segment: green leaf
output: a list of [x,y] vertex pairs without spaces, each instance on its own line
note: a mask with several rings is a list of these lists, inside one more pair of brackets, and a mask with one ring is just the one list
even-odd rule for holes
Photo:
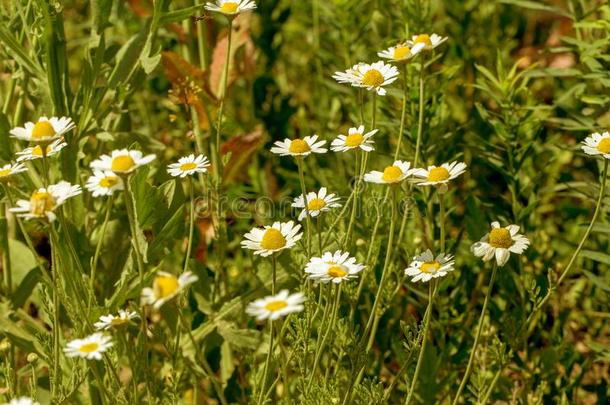
[[9,246],[13,283],[19,285],[31,270],[37,267],[37,259],[26,245],[19,241],[11,239],[9,241]]
[[16,60],[19,65],[33,75],[42,80],[45,78],[45,74],[41,66],[30,57],[25,49],[18,41],[8,29],[8,25],[2,24],[0,27],[0,41],[5,47],[10,55]]
[[582,257],[587,258],[591,260],[605,264],[610,265],[610,255],[604,253],[588,250],[582,250],[580,254]]

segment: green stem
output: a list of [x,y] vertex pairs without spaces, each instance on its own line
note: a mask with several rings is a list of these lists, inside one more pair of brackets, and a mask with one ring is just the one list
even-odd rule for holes
[[405,62],[403,65],[403,99],[401,117],[399,133],[398,140],[394,156],[394,160],[397,160],[400,152],[400,149],[403,136],[404,129],[406,118],[406,109],[408,98],[407,74],[408,74],[407,68],[407,64]]
[[7,208],[7,204],[0,204],[0,230],[2,233],[2,266],[5,280],[6,292],[5,290],[6,296],[10,296],[12,292],[12,270],[10,258],[9,237],[8,222],[6,214]]
[[216,133],[216,143],[217,185],[220,185],[223,170],[223,166],[220,149],[221,149],[221,133],[222,121],[226,96],[228,79],[232,38],[232,34],[233,18],[229,17],[228,20],[228,36],[227,49],[222,80],[222,91],[220,95],[220,101],[217,120]]
[[259,399],[257,403],[260,405],[262,405],[265,398],[265,390],[267,379],[267,375],[270,365],[273,351],[274,337],[274,330],[273,325],[270,319],[269,324],[270,331],[269,346],[268,351],[263,371],[262,381],[260,391]]
[[413,166],[417,167],[419,163],[420,150],[421,144],[421,140],[423,131],[424,115],[424,83],[425,61],[422,54],[421,61],[420,73],[419,88],[419,107],[418,130],[416,142],[416,148]]
[[471,351],[465,374],[464,374],[457,392],[452,402],[453,405],[457,404],[460,396],[469,378],[473,365],[477,347],[478,346],[486,313],[490,295],[494,285],[497,271],[497,263],[494,261],[492,273],[488,289],[485,298],[478,324],[474,342]]
[[91,295],[89,301],[89,312],[91,308],[92,301],[96,301],[95,286],[95,282],[97,266],[108,224],[112,208],[114,201],[114,195],[112,195],[108,198],[105,216],[101,231],[96,247],[91,267],[90,280],[90,285]]
[[191,256],[193,240],[194,232],[195,210],[194,188],[193,181],[190,176],[188,180],[189,184],[190,201],[189,232],[188,237],[187,248],[185,256],[183,269],[183,273],[187,271],[189,267],[189,263]]
[[446,237],[445,232],[445,212],[444,193],[438,193],[439,203],[439,211],[440,211],[439,215],[440,239],[440,252],[445,254],[445,241]]
[[122,178],[124,185],[124,194],[125,202],[132,239],[132,243],[136,257],[137,265],[138,269],[140,289],[144,287],[144,277],[145,267],[143,257],[141,251],[137,229],[135,209],[128,175]]
[[58,399],[59,391],[61,385],[60,368],[60,324],[59,313],[60,309],[59,298],[60,285],[59,287],[58,266],[56,247],[58,243],[53,227],[52,223],[48,225],[50,229],[51,263],[51,270],[53,286],[53,355],[53,371],[51,383],[52,392],[51,397],[53,399]]
[[307,234],[307,255],[310,256],[311,252],[311,218],[308,206],[307,194],[305,185],[303,165],[304,163],[303,158],[299,156],[300,157],[296,157],[296,162],[297,164],[300,183],[304,206],[306,212]]
[[432,280],[429,284],[429,297],[428,306],[426,310],[424,322],[424,328],[422,334],[422,340],[420,352],[418,358],[414,375],[412,379],[411,383],[405,403],[405,405],[409,404],[413,395],[421,368],[426,347],[427,339],[433,305],[436,289],[436,282]]
[[274,295],[276,294],[276,288],[277,268],[277,261],[276,254],[274,253],[270,256],[272,256],[272,288],[271,292],[273,296]]

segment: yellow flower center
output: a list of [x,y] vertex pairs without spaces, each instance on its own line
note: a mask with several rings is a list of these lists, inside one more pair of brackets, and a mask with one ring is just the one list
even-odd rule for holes
[[11,168],[7,168],[9,169],[0,169],[0,177],[5,177],[10,175],[11,173]]
[[52,210],[55,206],[55,201],[52,195],[45,191],[36,191],[31,195],[30,202],[30,213],[37,216],[42,216],[48,211]]
[[348,273],[345,268],[345,267],[340,265],[336,265],[329,268],[328,267],[327,274],[332,277],[336,278],[345,277]]
[[420,268],[421,272],[426,273],[436,273],[441,266],[441,264],[437,261],[433,261],[429,262],[426,262],[422,264]]
[[[42,157],[42,148],[38,145],[36,145],[32,150],[31,155],[32,153],[32,156]],[[50,145],[46,147],[46,154],[47,156],[51,153],[52,149]]]
[[308,143],[305,141],[301,139],[296,139],[291,141],[291,143],[289,147],[289,152],[294,153],[304,153],[310,151],[310,147]]
[[364,75],[362,79],[362,84],[366,86],[373,87],[377,87],[381,86],[384,82],[384,78],[382,74],[378,70],[374,69],[369,69]]
[[401,60],[410,56],[411,52],[409,47],[405,46],[397,46],[394,50],[393,58],[396,60]]
[[283,248],[286,244],[286,240],[282,233],[278,230],[274,228],[270,228],[265,231],[261,243],[261,247],[266,250],[275,250]]
[[326,206],[326,203],[324,199],[320,198],[316,198],[311,200],[308,204],[308,210],[311,211],[316,211],[320,210]]
[[115,327],[119,327],[124,325],[128,323],[128,319],[119,317],[118,317],[111,319],[110,325]]
[[50,122],[46,121],[38,121],[34,126],[31,133],[31,137],[38,140],[55,136],[56,132]]
[[111,166],[111,170],[115,172],[127,172],[135,166],[135,162],[131,156],[127,155],[116,156],[112,161]]
[[427,180],[430,182],[436,182],[443,181],[449,179],[450,175],[450,174],[446,168],[442,167],[437,167],[430,170],[428,176]]
[[426,45],[427,46],[432,46],[432,43],[429,35],[425,34],[421,34],[417,36],[414,42],[415,43],[422,43]]
[[279,300],[277,301],[273,301],[266,304],[265,307],[268,311],[275,312],[280,310],[288,306],[288,302]]
[[171,296],[176,293],[179,287],[179,283],[177,278],[172,275],[160,275],[155,278],[153,285],[153,289],[156,297],[159,298],[166,298]]
[[597,147],[597,148],[601,153],[605,154],[609,154],[610,152],[610,138],[603,138],[599,143]]
[[514,243],[509,231],[505,228],[495,228],[491,230],[489,237],[489,243],[492,247],[499,248],[504,248],[506,249],[512,246]]
[[399,179],[403,174],[402,170],[399,167],[395,166],[389,166],[384,169],[384,170],[382,178],[384,182],[390,183],[397,182]]
[[197,168],[197,164],[196,164],[192,162],[187,162],[189,163],[185,163],[180,166],[180,170],[184,172],[192,170],[196,168]]
[[99,186],[103,188],[110,188],[114,186],[118,183],[118,178],[114,176],[106,176],[99,181]]
[[221,7],[221,11],[227,13],[234,13],[237,11],[239,4],[236,2],[224,2]]
[[364,140],[364,136],[362,134],[358,133],[354,133],[349,135],[348,135],[345,140],[345,145],[349,147],[356,147],[361,145]]
[[97,351],[99,348],[99,343],[95,342],[91,342],[93,343],[82,344],[84,345],[80,346],[79,351],[85,353],[91,353]]

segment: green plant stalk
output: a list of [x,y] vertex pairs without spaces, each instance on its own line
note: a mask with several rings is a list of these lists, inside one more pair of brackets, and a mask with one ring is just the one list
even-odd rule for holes
[[504,369],[504,364],[502,364],[497,371],[487,390],[483,399],[483,400],[479,403],[483,405],[488,403],[490,397]]
[[462,379],[457,392],[452,402],[453,405],[457,404],[461,394],[469,378],[471,372],[480,338],[489,300],[494,284],[498,267],[496,262],[494,261],[492,273],[490,281],[479,320],[478,323],[477,330],[467,366],[466,371]]
[[138,269],[140,289],[142,289],[144,285],[144,277],[145,267],[137,234],[137,229],[136,218],[134,210],[134,204],[129,181],[130,181],[129,176],[125,176],[121,179],[124,183],[124,197],[132,239],[132,243],[136,257],[137,265]]
[[407,397],[405,401],[405,405],[410,404],[412,396],[415,390],[416,385],[421,368],[426,347],[427,339],[434,299],[436,294],[436,281],[429,281],[429,296],[428,305],[425,314],[424,324],[424,328],[422,334],[422,341],[420,351],[418,358],[414,375],[411,382]]
[[394,156],[394,160],[397,160],[400,152],[401,144],[403,136],[405,123],[406,119],[406,109],[408,98],[408,88],[407,84],[408,78],[408,74],[407,63],[403,63],[403,99],[401,116],[400,127],[399,131],[398,140]]
[[109,219],[112,208],[114,201],[114,195],[108,196],[108,198],[104,220],[99,238],[96,247],[91,267],[90,282],[90,286],[91,294],[88,307],[90,313],[92,301],[96,301],[95,292],[95,284],[96,272],[100,254],[106,232]]
[[553,286],[549,286],[547,292],[543,298],[528,317],[526,324],[528,327],[528,336],[535,326],[539,315],[539,312],[549,299],[556,288],[562,283],[569,273],[589,236],[600,213],[603,201],[606,191],[606,186],[608,175],[609,160],[604,158],[604,165],[601,183],[600,184],[600,190],[592,219],[577,247],[570,259],[570,260],[558,279],[557,283]]
[[445,214],[446,216],[445,207],[445,203],[444,201],[445,197],[444,193],[438,193],[439,203],[439,212],[440,210],[439,216],[440,222],[439,226],[440,230],[440,252],[445,253],[446,244],[445,223]]
[[[331,313],[330,323],[328,328],[326,328],[326,332],[316,352],[306,392],[310,391],[313,381],[318,364],[325,347],[327,339],[331,333],[335,333],[334,328],[337,316],[339,305],[341,293],[341,286],[340,284],[336,286],[335,298],[334,302],[332,306]],[[324,326],[322,323],[322,327]]]
[[271,294],[275,296],[276,291],[276,287],[277,269],[277,262],[276,253],[274,253],[270,256],[272,256],[272,287]]
[[52,259],[51,268],[53,287],[53,361],[52,369],[53,368],[51,383],[51,398],[54,400],[58,398],[59,389],[61,384],[60,365],[60,317],[59,313],[60,309],[59,298],[59,292],[60,290],[58,272],[58,265],[56,247],[58,243],[57,236],[54,230],[52,223],[49,222],[51,255]]
[[372,327],[373,323],[377,316],[377,311],[380,301],[383,289],[385,288],[387,277],[389,273],[390,263],[394,246],[394,237],[397,213],[396,204],[397,189],[395,187],[392,191],[392,197],[391,202],[392,206],[391,213],[391,220],[389,234],[388,244],[386,252],[385,260],[379,285],[371,311],[371,313],[363,334],[363,340],[370,331],[368,342],[366,348],[366,352],[367,354],[370,350],[374,341],[377,329]]
[[[9,232],[6,214],[9,205],[5,204],[0,204],[0,232],[2,232],[2,265],[5,281],[5,296],[10,297],[12,293],[12,269],[10,257]],[[15,395],[17,391],[17,371],[15,361],[15,350],[14,345],[11,345],[8,356],[9,370],[10,376],[6,379],[10,381],[10,392]]]
[[195,211],[195,207],[194,188],[193,181],[190,176],[188,180],[189,185],[190,201],[189,226],[187,248],[185,256],[183,269],[183,273],[187,271],[189,267],[189,262],[191,257],[193,240],[194,233]]
[[425,96],[424,88],[425,82],[424,78],[425,72],[425,62],[423,54],[421,58],[421,63],[419,83],[419,106],[418,129],[416,143],[415,157],[414,158],[413,167],[417,167],[419,163],[420,150],[421,146],[421,140],[423,132],[424,114],[424,94]]
[[312,225],[311,222],[311,218],[308,205],[307,194],[305,183],[303,165],[304,164],[303,157],[297,156],[296,160],[301,188],[305,212],[306,212],[307,234],[307,255],[310,256],[311,252],[311,229]]
[[232,44],[232,35],[233,17],[228,17],[228,38],[227,49],[222,80],[222,92],[220,95],[220,101],[217,119],[216,134],[216,143],[217,177],[217,187],[220,188],[221,178],[222,178],[223,166],[221,155],[221,131],[227,87],[229,71],[231,46]]
[[261,384],[259,398],[257,402],[259,405],[263,404],[265,397],[265,388],[267,380],[267,375],[270,364],[273,351],[274,347],[274,330],[273,325],[271,320],[269,320],[270,335],[268,352],[263,370],[262,382]]

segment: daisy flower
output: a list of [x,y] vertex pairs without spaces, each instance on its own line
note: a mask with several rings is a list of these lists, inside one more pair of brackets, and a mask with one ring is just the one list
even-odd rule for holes
[[269,296],[256,300],[248,305],[246,309],[247,314],[256,317],[256,320],[261,321],[267,319],[272,320],[272,321],[291,313],[300,312],[304,309],[303,303],[306,299],[302,293],[298,292],[293,294],[289,294],[288,290],[281,290],[277,295]]
[[521,254],[528,248],[530,241],[523,235],[518,233],[520,228],[516,225],[510,225],[504,228],[500,226],[499,222],[496,221],[491,224],[492,228],[490,232],[483,237],[480,241],[472,245],[471,250],[475,256],[480,257],[485,261],[492,260],[495,256],[498,266],[504,266],[510,257],[510,253]]
[[78,339],[68,342],[66,348],[63,349],[67,357],[79,357],[91,360],[102,360],[102,354],[108,350],[113,344],[110,337],[102,333],[98,332],[86,337],[83,339]]
[[382,58],[387,59],[393,62],[406,62],[414,57],[425,47],[425,43],[417,43],[409,47],[406,43],[402,43],[397,45],[390,47],[382,51],[378,52],[378,56]]
[[396,161],[392,165],[385,168],[383,172],[376,171],[372,171],[364,175],[364,180],[368,182],[383,184],[392,184],[399,183],[412,174],[412,170],[410,170],[410,162]]
[[4,404],[7,405],[40,405],[40,403],[30,398],[26,397],[22,397],[18,398],[15,398]]
[[411,281],[416,282],[421,281],[426,282],[434,278],[444,277],[445,275],[454,270],[454,264],[455,262],[452,255],[446,255],[442,253],[435,258],[430,249],[427,249],[424,253],[414,257],[408,268],[405,271],[405,275],[412,277]]
[[199,155],[195,157],[192,153],[191,155],[180,158],[177,163],[174,163],[167,166],[168,167],[167,171],[171,176],[184,178],[184,177],[198,173],[205,173],[210,165],[208,158],[203,155]]
[[356,258],[350,257],[349,252],[343,252],[338,250],[333,253],[329,252],[325,252],[321,257],[313,257],[307,264],[305,268],[305,273],[309,274],[309,278],[317,282],[326,283],[332,282],[338,284],[344,281],[357,277],[357,274],[363,270],[366,266],[356,263]]
[[253,10],[257,7],[254,1],[250,0],[217,0],[214,2],[209,2],[205,4],[205,9],[209,11],[222,13],[227,16],[235,16],[240,13],[247,11]]
[[85,187],[91,192],[93,197],[107,196],[111,195],[118,190],[123,190],[124,186],[121,178],[111,171],[106,171],[94,170],[93,175],[88,178]]
[[414,169],[412,173],[418,185],[434,185],[445,184],[464,173],[467,166],[465,163],[459,162],[453,162],[451,163],[444,163],[439,167],[434,166],[429,166],[428,169],[418,168],[420,169]]
[[0,181],[4,181],[6,180],[13,175],[27,171],[27,169],[22,163],[10,164],[10,163],[0,167]]
[[93,161],[90,165],[90,168],[105,171],[112,171],[116,174],[122,175],[130,173],[141,166],[149,163],[157,157],[154,154],[143,156],[141,151],[123,149],[112,151],[110,156],[108,155],[103,155],[99,158]]
[[331,150],[335,152],[344,152],[358,148],[368,152],[374,150],[372,137],[378,132],[378,129],[374,129],[364,134],[364,126],[362,125],[357,128],[354,127],[349,129],[347,136],[342,134],[332,141],[331,146]]
[[594,133],[587,137],[583,142],[582,149],[586,154],[595,156],[596,155],[601,155],[605,159],[610,159],[610,132],[605,132],[601,134],[599,133]]
[[341,204],[337,202],[341,199],[333,194],[327,194],[327,189],[323,186],[318,193],[310,192],[307,195],[307,211],[305,208],[303,196],[301,195],[295,198],[292,207],[297,208],[303,208],[297,219],[301,222],[306,216],[308,210],[311,217],[316,217],[321,213],[329,210],[333,208],[341,207]]
[[46,218],[50,221],[54,221],[56,217],[54,210],[63,204],[70,198],[82,193],[80,185],[73,185],[64,181],[62,181],[56,184],[48,186],[48,188],[40,188],[33,192],[29,200],[18,200],[16,208],[10,208],[10,211],[15,213],[19,216],[27,219],[42,218]]
[[24,127],[19,127],[13,128],[10,132],[11,136],[18,139],[31,142],[35,142],[39,144],[47,144],[62,137],[66,133],[76,127],[71,118],[65,117],[58,118],[56,117],[49,118],[45,117],[41,117],[36,123],[27,122]]
[[122,309],[118,311],[118,315],[112,315],[112,314],[100,316],[99,321],[94,324],[95,328],[98,330],[108,330],[114,328],[119,328],[126,325],[133,319],[138,317],[138,314],[135,312],[129,312]]
[[287,138],[283,141],[276,141],[271,149],[271,152],[282,156],[306,156],[312,153],[326,153],[328,149],[321,147],[326,144],[326,140],[317,141],[319,135],[315,135],[311,136],[307,136],[302,139],[297,139],[291,140]]
[[[16,161],[20,162],[38,159],[43,157],[41,145],[37,145],[35,146],[26,148],[19,152],[16,152],[17,157]],[[59,153],[67,144],[63,139],[59,139],[54,141],[46,146],[46,157],[50,157]]]
[[449,37],[442,37],[434,33],[432,35],[424,34],[414,35],[411,40],[407,40],[406,44],[413,49],[420,44],[424,45],[420,50],[431,50],[437,47],[446,41]]
[[262,228],[255,227],[243,236],[245,239],[241,241],[242,248],[253,250],[255,255],[259,255],[265,257],[279,251],[293,247],[301,238],[303,234],[299,232],[302,226],[298,224],[295,225],[293,221],[289,221],[283,223],[275,222],[270,226],[266,226]]
[[159,271],[153,281],[153,288],[143,288],[141,295],[142,305],[153,305],[154,309],[158,309],[164,304],[173,298],[185,289],[189,285],[197,281],[198,277],[189,271],[185,272],[178,277],[170,273]]
[[379,61],[372,64],[360,63],[343,72],[336,72],[332,77],[340,83],[348,83],[355,87],[365,88],[370,91],[376,91],[378,95],[384,96],[387,92],[383,87],[390,84],[396,80],[399,74],[398,69],[394,66],[387,64],[382,61]]

